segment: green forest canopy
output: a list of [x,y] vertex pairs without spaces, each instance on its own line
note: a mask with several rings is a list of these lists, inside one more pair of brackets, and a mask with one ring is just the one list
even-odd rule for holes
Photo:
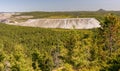
[[8,70],[13,71],[50,71],[54,70],[61,71],[116,71],[120,70],[120,23],[119,18],[116,16],[110,14],[103,18],[101,23],[102,27],[102,28],[93,29],[89,30],[75,30],[53,29],[37,28],[29,27],[25,27],[6,25],[1,23],[0,26],[0,71]]

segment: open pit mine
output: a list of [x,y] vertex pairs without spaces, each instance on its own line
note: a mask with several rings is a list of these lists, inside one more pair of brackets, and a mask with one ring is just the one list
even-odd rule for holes
[[[97,28],[101,27],[100,23],[97,19],[93,18],[71,18],[57,19],[29,19],[23,22],[19,22],[11,20],[12,15],[16,14],[14,13],[10,13],[12,14],[6,13],[1,14],[3,13],[0,14],[1,19],[0,17],[0,22],[11,25],[25,26],[34,27],[49,28],[55,28],[70,29],[88,29]],[[25,17],[27,16],[22,16]],[[14,22],[11,22],[12,21]]]

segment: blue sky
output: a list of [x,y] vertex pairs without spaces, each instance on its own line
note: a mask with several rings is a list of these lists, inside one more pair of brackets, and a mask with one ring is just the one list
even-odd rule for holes
[[82,10],[86,11],[93,10],[97,10],[101,8],[103,9],[110,10],[120,10],[120,0],[0,0],[0,12],[8,12],[23,11],[82,11]]

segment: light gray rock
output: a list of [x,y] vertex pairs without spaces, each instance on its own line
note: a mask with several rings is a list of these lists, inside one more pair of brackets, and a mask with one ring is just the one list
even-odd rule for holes
[[94,18],[68,18],[64,19],[30,19],[25,22],[17,23],[7,23],[11,25],[27,26],[35,27],[48,28],[56,28],[71,29],[88,29],[97,28],[101,27],[100,22]]

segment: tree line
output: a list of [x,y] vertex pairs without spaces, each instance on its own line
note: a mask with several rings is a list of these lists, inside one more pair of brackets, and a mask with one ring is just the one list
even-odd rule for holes
[[54,29],[37,28],[27,27],[13,26],[2,24],[0,24],[0,71],[119,71],[120,69],[120,23],[120,19],[117,15],[109,14],[103,18],[101,21],[101,28],[85,30],[78,30],[72,29],[74,30]]

